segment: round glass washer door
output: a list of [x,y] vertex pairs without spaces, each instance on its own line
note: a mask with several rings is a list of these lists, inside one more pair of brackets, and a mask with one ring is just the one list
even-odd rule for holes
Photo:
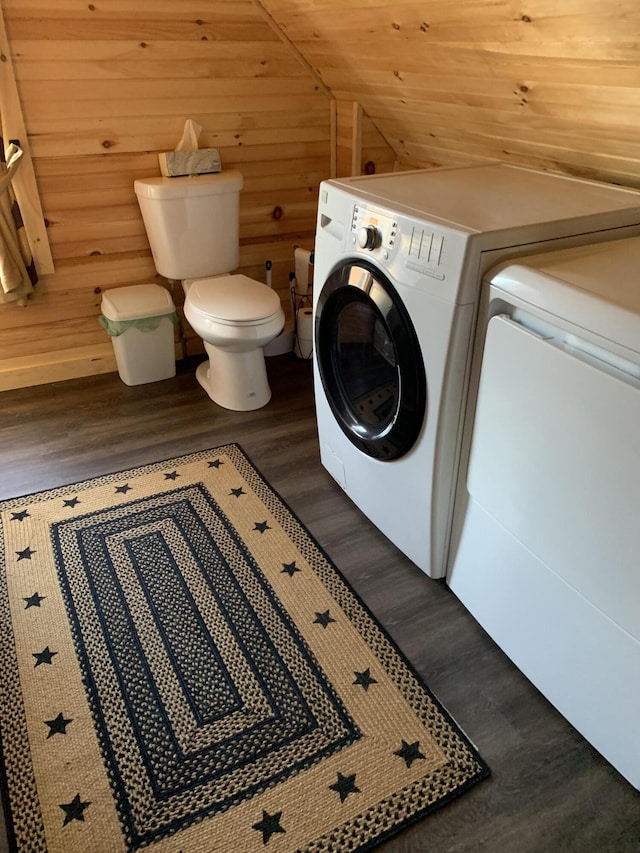
[[427,392],[423,358],[413,324],[397,292],[387,277],[366,260],[345,260],[335,267],[322,288],[316,307],[315,326],[315,355],[326,397],[338,424],[352,443],[369,456],[382,460],[394,460],[407,453],[415,444],[426,416]]

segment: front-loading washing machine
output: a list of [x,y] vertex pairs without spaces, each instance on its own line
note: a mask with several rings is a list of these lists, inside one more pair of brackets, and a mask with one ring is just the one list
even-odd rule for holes
[[320,188],[315,250],[314,285],[314,383],[321,461],[355,504],[392,542],[432,578],[445,576],[456,475],[478,296],[482,274],[500,260],[552,248],[640,234],[640,192],[502,164],[490,165],[415,171],[324,181]]
[[640,789],[640,739],[637,732],[640,683],[640,279],[640,237],[523,257],[488,272],[481,297],[447,578],[451,589],[500,647],[550,701],[635,787]]

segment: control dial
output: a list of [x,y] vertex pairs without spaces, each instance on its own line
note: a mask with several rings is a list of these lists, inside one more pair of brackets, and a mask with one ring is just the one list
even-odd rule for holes
[[359,228],[357,235],[357,243],[360,248],[372,250],[378,246],[381,240],[381,235],[379,230],[375,226],[370,225]]

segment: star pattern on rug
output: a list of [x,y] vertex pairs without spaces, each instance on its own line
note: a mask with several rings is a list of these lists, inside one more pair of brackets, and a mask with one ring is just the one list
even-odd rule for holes
[[354,685],[358,685],[362,686],[365,691],[368,691],[370,685],[378,683],[376,679],[371,675],[369,667],[362,672],[354,671],[356,678],[353,683]]
[[46,599],[46,596],[40,596],[37,590],[34,594],[28,597],[23,597],[23,599],[26,603],[25,609],[28,609],[32,607],[36,607],[40,608],[42,601]]
[[404,760],[407,768],[410,768],[413,762],[419,759],[425,759],[425,756],[419,751],[419,740],[409,744],[402,738],[400,749],[396,750],[393,754],[398,756]]
[[47,735],[47,740],[55,734],[61,734],[66,735],[66,728],[74,719],[66,719],[61,712],[53,720],[45,720],[44,722],[50,729]]
[[51,665],[53,657],[59,653],[57,652],[51,651],[48,646],[41,652],[37,653],[32,653],[32,657],[36,658],[36,662],[34,666],[37,667],[42,664],[47,664]]
[[325,629],[330,623],[334,623],[337,621],[330,616],[330,610],[328,609],[323,612],[316,612],[316,618],[313,622],[319,624]]
[[344,802],[351,793],[361,793],[360,789],[355,785],[356,773],[346,776],[338,772],[337,775],[337,780],[334,784],[327,786],[332,790],[336,791],[340,797],[340,801]]
[[30,517],[30,513],[26,510],[21,510],[23,511],[14,512],[13,511],[11,521],[19,521],[21,522],[27,518]]
[[[262,496],[261,490],[264,486],[256,479],[245,478],[247,469],[240,464],[233,455],[223,457],[229,464],[220,477],[213,473],[213,469],[218,469],[225,463],[219,458],[212,461],[207,461],[208,454],[198,453],[197,458],[200,480],[193,487],[191,473],[195,468],[195,464],[190,463],[189,467],[182,467],[182,475],[176,470],[171,472],[164,468],[165,463],[156,463],[144,467],[149,468],[153,478],[152,485],[157,493],[153,495],[160,509],[156,510],[156,504],[150,504],[149,517],[155,520],[156,516],[151,513],[157,513],[157,517],[164,519],[170,496],[182,512],[182,504],[189,500],[188,509],[197,519],[207,513],[206,518],[210,519],[211,505],[220,514],[221,524],[237,536],[240,543],[238,550],[249,554],[247,562],[251,569],[254,570],[254,553],[261,556],[268,553],[268,558],[262,563],[256,556],[255,561],[264,573],[263,582],[269,593],[274,598],[276,608],[286,607],[279,602],[284,601],[288,604],[295,599],[302,599],[305,603],[300,613],[296,615],[296,619],[291,615],[292,624],[291,631],[294,657],[294,662],[299,669],[298,661],[301,643],[309,642],[310,654],[310,666],[311,676],[315,675],[316,657],[319,661],[320,676],[324,676],[323,669],[325,648],[332,654],[336,647],[343,647],[344,655],[340,663],[335,663],[335,669],[339,671],[339,680],[330,679],[326,678],[326,686],[324,681],[319,681],[322,691],[318,705],[327,719],[320,714],[315,715],[316,707],[312,705],[308,711],[303,702],[299,711],[296,707],[292,713],[289,709],[290,699],[290,692],[285,692],[282,704],[287,714],[281,715],[289,728],[283,731],[285,736],[291,739],[285,742],[289,749],[289,743],[294,744],[299,729],[306,739],[309,726],[308,721],[315,725],[315,716],[319,717],[318,727],[325,726],[321,731],[321,736],[318,740],[318,746],[311,744],[313,748],[301,757],[298,748],[290,750],[292,770],[283,762],[285,772],[296,774],[303,772],[307,767],[302,764],[304,759],[313,770],[313,781],[316,794],[320,799],[324,798],[327,809],[327,819],[335,820],[332,826],[343,825],[347,828],[355,812],[359,813],[355,823],[356,830],[360,830],[359,821],[361,815],[367,815],[369,807],[373,808],[377,803],[370,798],[378,796],[378,783],[373,786],[369,785],[365,776],[365,769],[374,761],[378,780],[384,779],[388,776],[393,783],[404,782],[417,786],[416,778],[420,777],[421,770],[428,770],[434,762],[425,760],[425,756],[420,749],[421,742],[425,744],[425,749],[431,755],[431,747],[427,734],[421,734],[422,741],[408,742],[400,737],[405,734],[410,737],[420,733],[419,727],[413,728],[410,720],[405,724],[399,725],[399,718],[407,719],[399,713],[398,718],[391,717],[397,721],[389,733],[382,731],[378,742],[379,752],[377,756],[367,757],[356,750],[356,757],[354,761],[348,757],[350,753],[344,749],[344,745],[348,745],[360,739],[366,740],[369,736],[369,730],[365,724],[371,723],[372,727],[376,724],[376,718],[380,711],[377,701],[381,696],[386,705],[388,698],[387,692],[381,684],[395,684],[394,680],[387,682],[386,659],[381,655],[379,660],[376,656],[378,650],[374,645],[370,654],[365,643],[365,653],[356,650],[361,648],[359,644],[351,645],[346,638],[350,636],[354,626],[358,627],[357,617],[359,613],[356,607],[352,612],[348,595],[340,585],[340,579],[336,580],[330,575],[325,585],[329,593],[323,591],[323,587],[317,583],[317,577],[324,581],[327,571],[325,563],[326,558],[322,552],[317,558],[312,547],[306,539],[290,537],[290,544],[282,547],[283,542],[288,534],[290,528],[297,532],[297,528],[293,523],[289,524],[286,516],[284,519],[274,507],[274,503],[260,500]],[[93,787],[82,781],[81,777],[67,775],[68,768],[66,767],[67,757],[70,749],[77,750],[76,740],[85,741],[84,735],[80,737],[86,728],[85,723],[84,700],[81,705],[74,699],[73,703],[63,697],[72,695],[77,697],[76,693],[60,693],[57,700],[51,690],[48,678],[54,679],[56,685],[66,674],[67,665],[69,661],[69,654],[71,650],[71,662],[75,661],[73,650],[68,648],[68,642],[62,643],[49,633],[30,634],[33,630],[34,626],[39,629],[42,621],[52,609],[61,610],[62,599],[67,603],[67,595],[72,604],[75,600],[76,591],[73,584],[77,584],[80,595],[84,588],[74,574],[76,570],[74,559],[78,549],[75,545],[75,550],[67,546],[68,535],[66,530],[71,530],[74,536],[76,527],[87,517],[91,519],[87,526],[87,532],[83,531],[87,542],[91,545],[97,535],[101,535],[101,528],[97,526],[93,517],[96,513],[85,510],[88,505],[93,511],[93,494],[90,501],[85,491],[80,491],[80,486],[75,486],[78,496],[60,500],[60,494],[62,490],[55,490],[51,496],[58,499],[50,502],[55,508],[58,514],[56,518],[58,537],[55,541],[56,545],[53,549],[43,546],[39,537],[28,524],[18,527],[8,523],[9,512],[5,517],[5,522],[11,529],[11,537],[7,549],[8,554],[11,558],[13,573],[19,586],[10,591],[10,602],[13,609],[20,612],[21,628],[28,643],[32,647],[41,643],[46,635],[55,644],[59,644],[64,652],[52,651],[48,646],[38,653],[32,653],[34,660],[34,668],[38,668],[42,665],[52,665],[54,657],[61,653],[63,658],[57,664],[56,669],[50,671],[42,670],[37,674],[33,673],[29,676],[32,687],[32,692],[39,694],[41,704],[34,709],[32,719],[35,727],[33,740],[43,752],[46,761],[51,761],[52,772],[57,773],[61,784],[51,804],[53,823],[56,832],[62,831],[63,836],[73,847],[73,836],[75,832],[87,831],[99,823],[99,811],[102,807],[96,792]],[[241,845],[243,849],[255,848],[278,851],[283,843],[286,847],[293,843],[292,837],[294,827],[300,819],[300,813],[309,810],[309,806],[304,804],[297,811],[283,799],[279,798],[276,788],[269,779],[264,788],[256,787],[254,780],[250,779],[251,787],[242,808],[244,816],[241,829],[249,836],[249,844]],[[135,507],[135,519],[139,529],[138,516],[143,514],[139,511],[138,503],[146,508],[147,494],[148,489],[146,485],[141,489],[138,469],[134,471],[120,471],[125,476],[130,475],[136,485],[132,488],[128,482],[114,486],[114,482],[121,474],[111,475],[106,478],[101,478],[100,485],[106,487],[100,489],[100,497],[104,501],[106,509],[99,511],[105,514],[104,528],[110,536],[114,530],[118,537],[126,534],[129,528],[125,526],[125,516],[131,512],[131,506]],[[134,555],[141,562],[145,560],[149,560],[149,576],[156,583],[158,565],[160,561],[155,554],[162,552],[164,529],[159,537],[154,526],[148,542],[141,545]],[[51,561],[51,550],[55,557],[58,553],[65,559],[65,570],[68,563],[68,591],[66,586],[61,588],[61,594],[58,593],[58,586],[52,587],[50,580],[42,580],[44,576],[41,566],[46,556]],[[206,713],[218,697],[208,685],[211,680],[211,668],[203,667],[197,667],[192,683],[200,690],[202,684],[206,684],[206,689],[202,688],[202,696],[196,697],[199,702],[208,703],[204,708]],[[153,836],[149,835],[151,842],[157,841],[169,843],[166,839],[176,832],[176,825],[175,818],[168,807],[166,819],[164,813],[160,816],[165,822],[161,824]],[[173,776],[167,775],[166,789],[173,793],[172,785],[176,785],[180,797],[184,792],[185,778],[191,778],[179,768]],[[253,531],[259,533],[260,537],[251,537],[249,531],[250,515],[259,512],[269,511],[269,516],[274,522],[274,526],[268,525],[268,519],[255,521]],[[162,603],[170,600],[173,604],[174,597],[170,597],[171,586],[164,583],[165,579],[162,575],[157,583],[158,594],[162,596]],[[234,697],[230,689],[226,689],[226,681],[223,685],[228,692],[223,693],[221,687],[219,692],[222,697],[216,708],[226,702],[229,710],[235,713]],[[146,824],[132,822],[123,826],[123,830],[130,834],[130,838],[137,838],[136,833],[146,832]],[[20,593],[34,586],[36,582],[43,588],[47,589],[53,593],[50,597],[44,596],[37,590],[25,597],[20,597]],[[111,488],[115,488],[115,492],[124,496],[129,491],[138,489],[138,495],[132,498],[133,504],[128,499],[118,506],[118,499],[114,497]],[[148,715],[151,722],[149,739],[151,746],[155,748],[155,743],[151,741],[151,735],[155,735],[155,728],[158,715],[148,714],[146,705],[142,710],[144,715]],[[125,754],[117,757],[108,767],[109,773],[119,773],[117,760],[121,760],[123,767],[130,757]],[[302,568],[297,566],[297,559],[292,559],[288,562],[281,562],[283,553],[290,557],[291,553],[297,554],[305,564]],[[187,636],[184,640],[180,639],[181,645],[178,650],[186,649],[185,658],[191,650],[190,635],[184,632]],[[37,555],[39,560],[33,560],[34,565],[19,567],[15,565],[17,560],[32,560],[32,555]],[[205,539],[201,549],[204,559],[208,560],[210,550],[209,539]],[[187,771],[191,774],[200,787],[202,775],[197,766],[198,773],[193,772],[191,766],[187,764]],[[36,524],[40,525],[41,509],[30,497],[30,502],[36,514]],[[24,601],[24,609],[38,608],[40,613],[26,615],[18,603],[19,599]],[[61,510],[61,506],[68,507],[75,507],[79,503],[83,503],[83,509],[76,512],[69,513]],[[358,725],[353,721],[351,709],[352,705],[362,714],[362,725],[358,716]],[[132,695],[137,696],[138,684],[135,679],[136,671],[132,668],[131,684],[133,688]],[[122,643],[124,658],[128,663],[128,656],[134,643]],[[29,512],[25,509],[19,513],[15,511],[13,520],[20,521],[29,516]],[[35,544],[42,545],[37,554],[30,544],[25,546],[24,539],[33,539]],[[247,495],[247,502],[226,501],[224,495],[239,498]],[[358,671],[352,670],[353,663],[361,664],[369,661],[368,668]],[[178,478],[186,477],[180,487],[168,482],[161,484],[161,474],[164,481],[174,481]],[[281,572],[289,576],[290,581],[276,578],[278,571],[277,566],[279,562],[281,566]],[[236,761],[236,756],[241,753],[229,749],[229,766]],[[162,752],[158,761],[159,773],[164,772],[165,758]],[[171,628],[178,625],[178,615],[183,613],[184,608],[176,608],[175,621],[170,623]],[[66,718],[66,714],[59,708],[61,704],[66,711],[76,713],[76,718]],[[256,790],[265,796],[253,801],[253,807],[250,801]],[[187,828],[193,820],[190,816],[186,816],[183,822]],[[258,742],[257,749],[261,750],[265,747],[262,739],[255,738]],[[284,667],[285,676],[280,676],[284,683],[289,676],[289,671]],[[267,803],[277,811],[271,813],[263,807]],[[94,796],[94,801],[83,801],[81,796]],[[70,801],[66,799],[73,790],[76,787],[76,794]],[[279,834],[289,834],[289,840],[278,839]],[[356,686],[364,691],[366,695],[362,694],[360,690],[351,691],[349,686]],[[324,611],[314,611],[314,607],[318,605],[326,607]],[[228,485],[234,478],[238,484],[234,489]],[[59,804],[54,801],[60,797],[65,797],[65,802]],[[23,551],[14,550],[17,543],[23,545]],[[271,537],[261,536],[270,530],[275,534]],[[326,756],[331,759],[328,766],[322,764]],[[17,768],[14,773],[19,776],[23,772],[23,768]],[[54,808],[56,803],[62,811],[55,814]],[[208,745],[203,741],[196,744],[197,748]],[[277,622],[278,630],[283,631],[280,627],[281,623],[286,625],[281,619]],[[313,792],[309,790],[309,803],[313,800]],[[297,573],[301,573],[301,579],[292,580]],[[76,821],[83,823],[83,827],[73,826]],[[242,507],[247,508],[249,503],[253,509],[249,508],[246,515]],[[338,762],[345,772],[337,772]],[[51,745],[42,743],[45,740],[53,739]],[[78,726],[69,728],[73,721],[78,722]],[[200,682],[202,670],[207,677]],[[108,606],[110,600],[105,592],[105,600]],[[252,836],[248,831],[250,827],[256,833]],[[204,471],[207,465],[212,470],[208,473]],[[49,600],[46,609],[43,604],[44,600]],[[277,608],[276,615],[280,618],[281,611]],[[382,643],[382,649],[383,655],[387,647]],[[229,547],[229,551],[234,558],[235,552]],[[42,717],[45,713],[52,718],[46,719]],[[234,526],[234,520],[241,522],[238,526]],[[351,682],[348,680],[351,674],[355,675]],[[80,499],[78,494],[85,494],[85,498]],[[299,827],[295,827],[296,840]],[[346,628],[350,632],[347,634],[342,633]],[[119,576],[114,573],[114,577],[117,582]],[[269,705],[265,704],[266,711],[269,712]],[[382,712],[383,716],[387,711],[386,706]],[[227,453],[226,449],[222,448],[220,452]],[[70,829],[66,831],[66,825],[71,825]],[[377,738],[376,730],[371,733]],[[254,583],[253,574],[249,580]],[[196,659],[199,665],[201,655]],[[337,709],[333,711],[332,701]],[[362,797],[358,798],[357,793],[362,793]],[[247,491],[242,487],[247,483]],[[56,580],[54,564],[54,572],[53,579]],[[262,784],[258,776],[258,785]],[[200,815],[196,815],[196,819],[200,820]],[[185,511],[185,518],[190,518]],[[265,672],[270,672],[265,665]],[[297,668],[292,674],[297,675]],[[287,658],[283,664],[288,665]],[[194,471],[193,479],[197,479]],[[239,565],[243,565],[237,557]],[[93,725],[89,730],[93,733]],[[424,765],[420,764],[420,760],[424,761]],[[416,766],[409,770],[415,762]],[[404,764],[407,772],[402,769]],[[280,598],[279,593],[285,593]],[[176,628],[176,634],[181,632]],[[227,842],[233,846],[233,841]],[[143,498],[139,499],[142,491]],[[325,708],[329,707],[330,714]],[[169,578],[168,567],[166,573]],[[198,761],[202,760],[198,754]],[[383,824],[387,821],[383,817]],[[105,606],[104,613],[108,612]],[[317,624],[319,628],[312,627]],[[190,491],[194,492],[193,498]],[[337,589],[336,595],[332,594]],[[275,710],[280,710],[278,705]],[[397,744],[400,739],[402,744]],[[116,555],[120,558],[120,552]],[[69,606],[68,611],[73,610]],[[266,664],[270,664],[269,658]],[[251,718],[250,723],[255,722]],[[262,842],[263,848],[259,848]],[[299,844],[295,844],[296,850]],[[250,604],[254,603],[251,598]],[[376,832],[378,827],[373,828]],[[117,512],[121,514],[116,517]],[[270,542],[274,544],[271,548]],[[173,612],[170,616],[174,618]],[[218,768],[217,762],[214,766]],[[71,490],[67,488],[67,493]],[[363,788],[358,787],[362,784]]]
[[288,574],[291,578],[296,573],[301,572],[300,568],[296,566],[295,560],[290,563],[282,563],[283,569],[282,567],[281,573]]
[[83,802],[80,798],[80,794],[77,794],[70,803],[64,804],[59,804],[59,807],[65,812],[65,816],[63,826],[65,826],[72,821],[76,820],[84,822],[84,812],[91,802]]
[[282,811],[270,814],[265,810],[263,810],[263,815],[261,820],[253,824],[252,828],[263,833],[263,844],[267,844],[271,837],[275,833],[284,833],[287,831],[281,827],[280,820],[282,815]]
[[37,553],[37,551],[30,548],[30,546],[28,546],[21,551],[15,551],[18,557],[18,561],[25,560],[23,559],[30,560],[33,554]]

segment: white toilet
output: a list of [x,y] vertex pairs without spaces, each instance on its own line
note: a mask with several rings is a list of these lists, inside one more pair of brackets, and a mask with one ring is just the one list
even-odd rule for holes
[[262,348],[282,331],[285,318],[278,294],[266,285],[242,275],[228,273],[237,268],[239,259],[239,196],[243,183],[243,175],[235,170],[220,173],[181,177],[158,177],[136,180],[134,184],[157,272],[169,279],[182,281],[185,292],[184,313],[192,328],[203,340],[209,359],[197,368],[196,377],[213,401],[227,409],[249,411],[265,406],[271,396]]

